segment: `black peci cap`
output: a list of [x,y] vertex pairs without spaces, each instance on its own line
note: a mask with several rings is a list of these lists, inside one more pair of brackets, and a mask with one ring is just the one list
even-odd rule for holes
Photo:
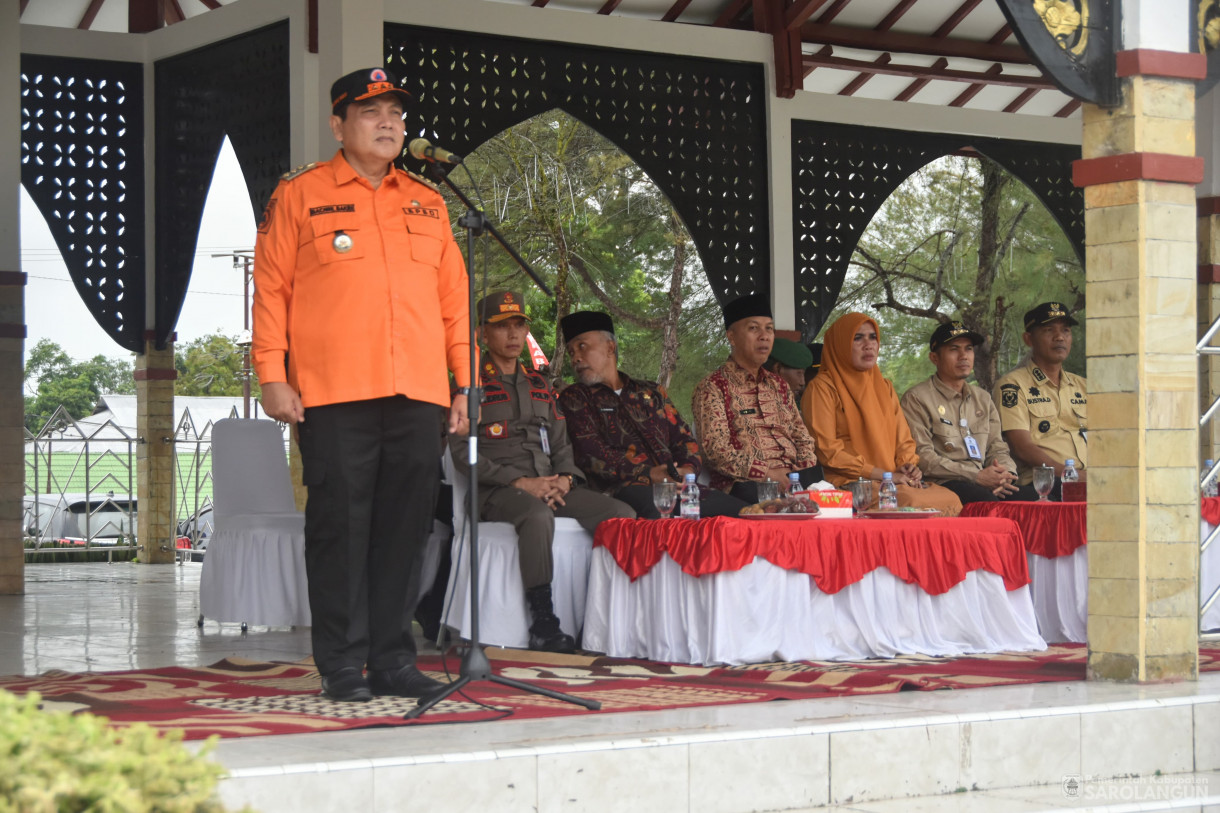
[[746,295],[733,300],[723,306],[724,323],[726,330],[736,322],[749,317],[758,316],[772,317],[772,313],[769,300],[765,297],[758,295]]
[[561,332],[565,343],[584,333],[592,331],[603,331],[614,334],[614,327],[612,319],[607,313],[591,311],[578,311],[565,316],[560,322]]

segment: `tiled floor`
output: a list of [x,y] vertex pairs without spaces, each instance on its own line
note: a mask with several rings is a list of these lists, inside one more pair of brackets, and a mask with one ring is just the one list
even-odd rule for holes
[[[538,761],[538,782],[544,778],[541,766],[586,751],[656,760],[667,750],[654,746],[685,744],[689,751],[690,800],[698,799],[694,757],[700,748],[756,754],[772,739],[780,759],[790,747],[776,737],[801,736],[824,743],[846,733],[925,725],[974,723],[978,732],[988,723],[1071,714],[1073,709],[1100,704],[1115,712],[1149,703],[1177,710],[1200,698],[1220,696],[1220,675],[1211,674],[1196,683],[1135,686],[1095,683],[1062,683],[947,692],[912,692],[857,699],[841,698],[619,714],[600,714],[471,725],[341,732],[223,740],[215,755],[237,777],[274,783],[290,774],[326,774],[332,782],[364,770],[433,765],[439,769],[461,758],[481,762],[480,772],[522,757]],[[309,654],[308,629],[255,628],[243,636],[238,625],[207,621],[197,628],[199,565],[80,564],[26,566],[26,596],[0,596],[0,674],[36,674],[52,669],[100,671],[204,665],[235,655],[253,659],[296,660]],[[1169,809],[1173,792],[1147,778],[1109,785],[1094,783],[1073,797],[1057,786],[993,790],[902,800],[846,803],[818,810],[1002,812],[1080,808],[1104,804],[1111,811]],[[1194,782],[1193,809],[1220,804],[1220,773],[1178,774],[1181,782]],[[723,808],[715,798],[707,805],[674,806],[695,813]],[[1207,734],[1196,743],[1206,749]],[[306,804],[296,810],[323,809]]]

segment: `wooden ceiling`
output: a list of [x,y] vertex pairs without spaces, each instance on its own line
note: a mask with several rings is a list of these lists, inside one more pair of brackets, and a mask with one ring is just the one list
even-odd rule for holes
[[[1071,117],[1081,105],[1056,88],[1020,47],[995,0],[483,0],[538,9],[538,13],[576,13],[653,20],[659,24],[704,26],[757,31],[773,36],[778,94],[791,98],[797,91],[1051,117]],[[242,0],[20,0],[23,22],[104,30],[149,31]]]

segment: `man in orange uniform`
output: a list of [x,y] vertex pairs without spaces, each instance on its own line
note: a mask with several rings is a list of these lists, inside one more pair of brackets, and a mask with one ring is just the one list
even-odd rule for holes
[[453,372],[462,394],[469,384],[467,278],[442,197],[433,186],[391,166],[404,150],[404,104],[411,99],[388,70],[373,67],[348,74],[333,83],[330,127],[341,148],[332,159],[286,173],[267,206],[256,241],[253,358],[268,416],[296,425],[308,492],[305,527],[313,651],[325,696],[340,701],[368,701],[374,694],[419,697],[439,690],[444,685],[417,670],[410,620],[416,595],[419,563],[437,497],[442,431],[467,432],[466,395],[451,396],[447,369]]

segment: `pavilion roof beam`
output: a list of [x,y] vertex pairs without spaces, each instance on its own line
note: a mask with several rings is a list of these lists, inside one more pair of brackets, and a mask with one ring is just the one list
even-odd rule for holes
[[962,58],[1016,64],[1033,64],[1031,59],[1020,46],[977,42],[968,40],[937,37],[841,26],[830,26],[819,23],[807,23],[800,29],[804,42],[876,51],[883,51],[951,58]]
[[1040,91],[1040,90],[1031,88],[1023,91],[1011,102],[1002,110],[1006,113],[1016,113]]
[[799,0],[784,11],[784,27],[788,30],[798,28],[802,25],[829,0]]
[[209,10],[215,10],[221,7],[221,4],[216,0],[198,0]]
[[874,62],[815,54],[805,54],[803,60],[804,66],[823,67],[862,72],[971,83],[977,82],[992,85],[1045,89],[1054,89],[1055,85],[1043,76],[1026,76],[983,71],[974,71],[938,69],[934,66],[926,66],[893,64],[879,65]]
[[[895,97],[894,101],[908,101],[925,86],[930,83],[931,79],[927,78],[920,78],[913,81],[902,91]],[[947,68],[948,64],[948,59],[941,57],[930,67],[934,70],[938,71]]]
[[733,0],[719,16],[713,24],[714,27],[731,27],[738,23],[747,8],[751,6],[752,0]]
[[900,0],[898,3],[875,28],[874,30],[880,32],[888,31],[900,20],[917,0]]
[[[936,39],[947,38],[970,12],[979,4],[982,0],[966,0],[946,20],[932,36]],[[913,81],[895,97],[894,101],[908,101],[931,81],[925,78],[921,78]],[[948,60],[943,57],[939,57],[933,65],[938,70],[948,67]]]
[[674,3],[662,18],[662,22],[674,22],[685,10],[692,0],[677,0]]
[[833,20],[852,0],[835,0],[835,2],[825,11],[820,15],[817,21],[820,24],[826,25],[830,24]]
[[621,0],[606,0],[603,6],[596,12],[600,15],[609,15],[621,4]]
[[167,25],[184,21],[186,19],[178,0],[163,0],[164,12],[165,21]]
[[[105,0],[90,0],[89,4],[86,8],[77,26],[78,29],[85,30],[89,29],[100,10]],[[23,0],[22,9],[24,9],[25,4],[25,0]]]
[[[839,91],[838,95],[843,96],[851,96],[873,77],[876,73],[861,73]],[[887,53],[882,53],[873,63],[874,65],[880,67],[888,64],[893,58]]]
[[932,35],[933,38],[943,38],[948,36],[981,2],[981,0],[965,0],[959,8],[950,15],[946,20]]
[[[982,83],[977,83],[972,85],[950,103],[951,107],[962,107],[986,86]],[[988,46],[997,47],[1012,34],[1006,23],[998,32],[989,39]],[[986,71],[991,74],[1002,72],[1002,66],[997,63]]]

